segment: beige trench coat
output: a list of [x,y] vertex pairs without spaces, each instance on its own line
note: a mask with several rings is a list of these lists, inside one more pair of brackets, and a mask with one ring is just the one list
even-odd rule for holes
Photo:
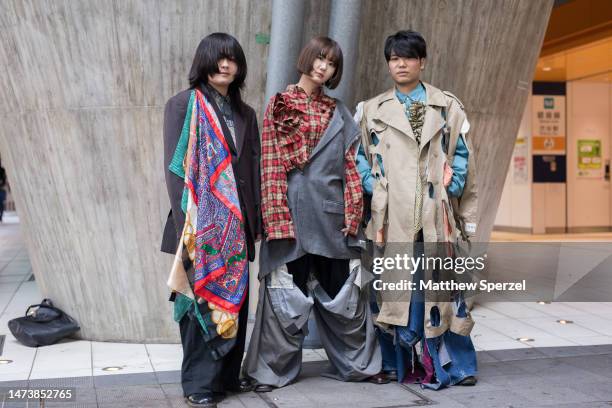
[[[424,241],[430,243],[465,241],[476,234],[477,220],[477,195],[474,153],[468,134],[469,126],[462,104],[455,96],[424,83],[427,97],[427,104],[420,145],[418,145],[403,107],[396,97],[394,88],[365,102],[360,123],[362,132],[362,145],[372,168],[372,174],[375,179],[371,207],[372,217],[366,230],[368,238],[374,240],[379,229],[384,228],[386,242],[385,257],[393,257],[399,253],[412,255],[415,227],[415,196],[418,166],[423,195],[422,212],[421,218]],[[425,331],[427,337],[436,337],[449,329],[461,335],[468,335],[473,325],[472,317],[460,318],[454,315],[452,305],[444,293],[435,294],[437,301],[431,302],[431,294],[426,298]],[[450,166],[458,137],[463,137],[469,152],[468,173],[462,197],[450,201],[443,183],[444,163],[448,160]],[[377,319],[378,323],[405,326],[408,322],[410,290],[383,294],[381,309]],[[384,272],[380,280],[396,282],[402,279],[409,279],[409,272],[402,270]],[[439,307],[442,323],[434,328],[430,322],[430,309],[435,306]],[[449,150],[445,155],[442,146],[442,138],[445,131],[450,133]],[[450,221],[451,233],[447,233],[444,224],[444,212]],[[376,159],[377,153],[382,158],[384,176]],[[377,145],[372,144],[371,133],[376,133],[379,140]]]

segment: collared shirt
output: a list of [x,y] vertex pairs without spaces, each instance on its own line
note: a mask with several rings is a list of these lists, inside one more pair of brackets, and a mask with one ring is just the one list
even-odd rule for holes
[[236,146],[236,140],[233,113],[229,96],[225,96],[219,93],[216,89],[209,85],[207,86],[221,112],[224,119],[230,131],[232,139],[234,146]]
[[[296,85],[290,85],[284,92],[275,96],[269,103],[264,117],[262,135],[262,217],[268,240],[276,239],[295,238],[295,232],[287,202],[287,173],[296,168],[303,168],[308,162],[312,151],[320,140],[331,120],[336,106],[336,101],[320,91],[309,96],[303,89]],[[344,157],[344,166],[345,184],[344,188],[345,222],[350,234],[356,235],[362,215],[363,205],[361,182],[355,163],[355,147],[350,147]]]

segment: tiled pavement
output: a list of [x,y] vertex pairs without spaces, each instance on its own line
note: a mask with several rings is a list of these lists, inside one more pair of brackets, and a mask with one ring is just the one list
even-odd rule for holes
[[[395,384],[376,386],[366,383],[341,383],[318,376],[327,363],[323,350],[306,350],[304,356],[304,371],[298,383],[268,394],[259,395],[252,393],[230,396],[219,407],[404,407],[430,405],[445,407],[502,407],[567,406],[612,407],[612,303],[562,303],[544,304],[511,302],[477,305],[473,312],[477,322],[472,336],[479,353],[479,384],[475,387],[457,387],[437,392]],[[28,305],[40,302],[41,296],[35,281],[31,280],[31,267],[19,230],[18,218],[9,213],[0,229],[0,335],[7,336],[0,359],[13,360],[10,364],[0,365],[0,387],[48,387],[55,386],[76,387],[76,402],[46,402],[44,406],[83,407],[184,407],[179,383],[181,351],[180,344],[126,344],[83,341],[67,341],[55,345],[33,349],[21,345],[9,334],[7,320],[23,314]],[[0,401],[0,407],[19,406],[39,407],[38,403],[9,403]],[[119,366],[123,369],[117,373],[102,371],[107,366]],[[559,325],[557,319],[571,319],[575,324]],[[530,342],[517,341],[518,336],[532,338]]]
[[[230,395],[218,406],[229,408],[246,407],[261,408],[352,407],[398,408],[419,406],[460,407],[612,407],[612,346],[585,346],[581,347],[542,348],[479,352],[479,384],[474,387],[454,387],[439,391],[423,390],[415,385],[401,385],[394,383],[380,386],[367,383],[342,383],[319,376],[328,363],[324,361],[305,362],[301,376],[297,383],[266,394],[247,393]],[[106,376],[92,376],[16,381],[0,383],[4,389],[29,387],[42,388],[73,387],[76,397],[73,402],[46,402],[44,407],[114,407],[118,408],[139,407],[185,407],[180,386],[180,373],[176,371],[161,371],[153,373],[121,374]],[[0,402],[0,407],[39,407],[39,402]]]

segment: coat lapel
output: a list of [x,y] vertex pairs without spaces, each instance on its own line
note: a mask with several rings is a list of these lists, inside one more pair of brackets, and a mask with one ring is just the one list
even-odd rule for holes
[[423,82],[426,91],[427,103],[424,123],[423,125],[421,141],[421,148],[427,144],[439,130],[443,127],[445,122],[442,116],[442,112],[441,111],[447,107],[446,99],[440,90],[428,84]]
[[373,118],[374,121],[380,121],[392,127],[398,131],[406,135],[416,141],[416,139],[414,135],[409,121],[402,105],[395,96],[393,88],[381,96],[379,100],[379,106],[377,111]]
[[421,150],[444,125],[444,121],[440,112],[429,104],[426,107],[425,117],[422,130],[421,137]]
[[310,154],[309,161],[328,144],[336,135],[342,128],[344,124],[344,121],[341,114],[338,109],[334,109],[334,112],[331,120],[326,130],[321,138]]
[[245,137],[245,119],[239,112],[233,111],[234,122],[236,143],[237,157],[240,157],[243,149]]

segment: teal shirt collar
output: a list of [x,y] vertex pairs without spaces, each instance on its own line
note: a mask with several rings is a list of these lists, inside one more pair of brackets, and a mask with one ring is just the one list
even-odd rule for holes
[[406,102],[417,101],[424,103],[426,102],[426,91],[424,85],[420,81],[416,88],[412,90],[409,94],[405,94],[401,92],[396,88],[395,90],[395,94],[398,99],[400,103],[405,104]]

